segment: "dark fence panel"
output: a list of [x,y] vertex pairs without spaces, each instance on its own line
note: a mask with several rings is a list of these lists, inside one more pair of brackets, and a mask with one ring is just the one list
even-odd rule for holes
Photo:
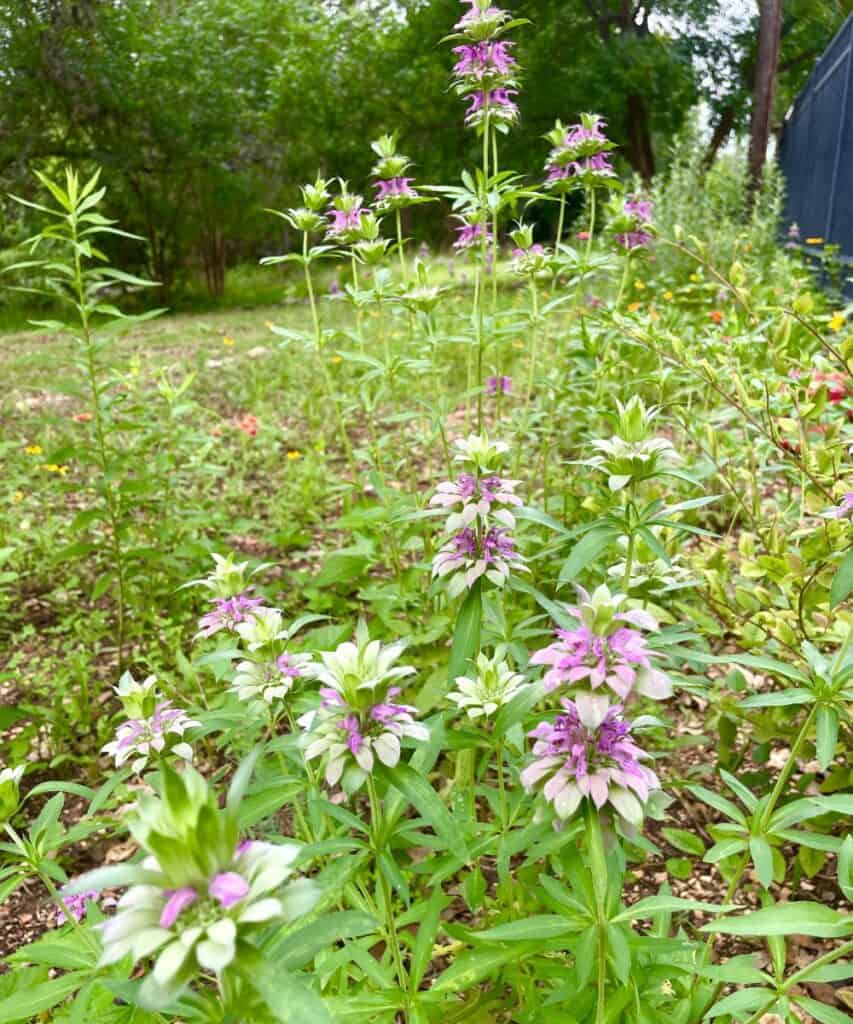
[[800,229],[801,238],[818,237],[840,246],[841,252],[848,260],[853,259],[853,15],[851,15],[817,63],[806,85],[786,118],[781,139],[779,158],[787,182],[786,227],[795,221]]

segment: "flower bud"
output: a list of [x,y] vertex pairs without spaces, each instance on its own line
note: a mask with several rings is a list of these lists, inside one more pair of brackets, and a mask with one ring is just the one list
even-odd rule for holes
[[26,766],[20,766],[14,769],[6,768],[0,771],[0,825],[8,822],[18,809],[20,801],[19,788],[20,781]]

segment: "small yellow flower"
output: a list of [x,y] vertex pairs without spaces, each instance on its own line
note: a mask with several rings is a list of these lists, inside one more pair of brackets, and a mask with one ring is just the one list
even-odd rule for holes
[[646,286],[645,282],[641,280],[636,280],[634,283],[635,290],[645,290]]
[[297,450],[291,450],[286,453],[286,458],[291,461],[297,460],[301,457],[301,453]]
[[629,304],[627,308],[630,313],[634,313],[638,311],[641,307],[641,303],[636,301]]
[[829,327],[833,332],[838,333],[843,327],[845,323],[845,318],[844,314],[840,312],[836,312],[830,320],[829,323]]
[[271,321],[267,320],[264,322],[264,326],[268,329],[272,329],[274,325]]
[[24,495],[22,491],[16,491],[13,496],[13,501],[18,504],[24,500]]
[[43,464],[40,468],[48,472],[61,474],[61,476],[65,476],[68,471],[68,465],[63,465],[55,464]]
[[518,349],[524,349],[524,342],[518,339],[517,339],[512,342],[512,347]]
[[820,245],[824,243],[824,238],[819,236],[815,237],[810,237],[806,238],[806,244],[811,245]]
[[690,281],[695,282],[699,282],[701,279],[699,275],[693,272],[690,276]]
[[223,337],[223,345],[228,348],[233,347],[234,343],[234,339],[227,335]]
[[26,454],[35,456],[42,454],[43,450],[41,445],[36,444],[34,445],[30,445],[25,448]]
[[668,290],[664,292],[664,296],[663,296],[666,301],[670,301],[674,298],[674,294],[672,291]]
[[339,355],[333,355],[331,358],[331,362],[334,364],[338,364],[342,361],[342,357]]

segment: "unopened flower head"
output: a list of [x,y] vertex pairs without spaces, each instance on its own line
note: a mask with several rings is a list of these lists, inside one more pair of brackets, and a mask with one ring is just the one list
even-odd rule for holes
[[15,769],[7,767],[0,770],[0,825],[5,824],[15,813],[18,809],[20,802],[19,783],[25,771],[25,765],[19,765]]
[[602,118],[595,114],[581,114],[581,121],[566,128],[558,120],[553,130],[545,135],[552,147],[545,164],[546,178],[545,187],[552,191],[564,192],[579,188],[611,187],[617,175],[610,162],[609,151],[615,147],[607,138],[604,130],[606,125]]
[[162,698],[157,689],[157,677],[153,675],[148,676],[143,680],[137,681],[128,670],[121,677],[118,684],[114,689],[121,702],[126,715],[130,718],[147,717],[152,714],[155,706]]
[[285,698],[299,679],[312,677],[313,673],[313,662],[309,654],[293,654],[286,652],[268,661],[243,661],[237,665],[235,677],[230,688],[241,700],[249,702],[255,701],[270,704]]
[[549,666],[544,678],[546,689],[553,690],[561,686],[577,689],[589,687],[593,691],[605,685],[624,701],[634,692],[656,699],[664,699],[672,694],[672,684],[668,676],[652,665],[657,652],[649,648],[641,630],[654,633],[658,628],[657,620],[648,612],[640,609],[620,610],[627,599],[624,594],[614,594],[602,583],[591,596],[582,588],[578,588],[579,604],[568,611],[580,622],[579,626],[573,629],[560,628],[556,630],[557,641],[533,653],[530,664]]
[[287,631],[284,626],[282,613],[278,610],[266,607],[260,607],[253,610],[240,622],[234,628],[249,650],[253,652],[287,638]]
[[488,473],[497,471],[509,450],[509,446],[506,442],[490,440],[486,434],[471,434],[466,438],[459,438],[454,441],[454,446],[457,450],[453,461],[468,463],[481,473]]
[[402,737],[424,742],[429,736],[427,728],[415,720],[416,708],[396,701],[402,689],[395,682],[414,674],[415,668],[396,664],[405,647],[404,643],[385,645],[370,640],[366,625],[362,621],[357,628],[355,641],[342,644],[334,651],[320,653],[321,663],[314,668],[314,675],[324,685],[320,687],[321,707],[302,716],[298,721],[309,735],[305,755],[308,760],[321,757],[325,760],[325,780],[331,787],[341,782],[347,792],[352,793],[360,787],[374,767],[376,759],[390,767],[396,765],[400,757]]
[[651,436],[652,424],[659,410],[655,407],[647,408],[638,396],[634,396],[625,406],[617,402],[619,413],[615,436],[609,439],[592,440],[592,447],[600,453],[581,463],[601,470],[607,474],[609,488],[616,493],[630,483],[637,483],[667,471],[681,460],[670,439],[660,436]]
[[542,783],[542,792],[560,819],[566,820],[574,815],[586,797],[600,810],[607,804],[633,828],[642,825],[644,806],[651,792],[661,787],[654,772],[641,763],[647,756],[631,739],[631,725],[623,719],[621,705],[609,706],[607,698],[582,693],[574,702],[567,699],[560,701],[564,710],[552,723],[542,723],[529,734],[535,741],[533,749],[534,760],[521,774],[521,782],[529,792]]
[[509,12],[493,5],[489,0],[461,0],[469,8],[453,28],[472,42],[480,42],[495,38],[501,31],[503,27],[511,18]]
[[[299,845],[237,840],[237,808],[231,800],[222,810],[202,778],[190,768],[182,775],[166,770],[170,778],[161,801],[150,796],[139,803],[139,818],[130,825],[135,838],[148,855],[138,867],[138,879],[121,898],[115,915],[99,925],[103,946],[101,966],[117,963],[129,955],[134,963],[154,957],[154,967],[142,985],[146,1002],[161,1005],[177,997],[183,988],[202,973],[222,974],[236,958],[239,942],[246,942],[254,931],[271,923],[299,918],[316,904],[317,887],[307,879],[290,879]],[[169,849],[169,859],[156,856],[155,850]],[[86,876],[77,883],[80,890],[87,885]]]
[[190,718],[183,710],[173,707],[171,700],[161,700],[148,718],[131,718],[121,724],[116,731],[115,738],[103,747],[101,751],[114,758],[116,769],[131,761],[132,770],[138,774],[144,770],[151,756],[156,755],[160,758],[170,757],[189,762],[193,759],[193,748],[181,738],[187,730],[201,724]]
[[458,676],[455,681],[456,690],[448,694],[448,699],[466,712],[469,718],[490,717],[508,703],[528,686],[523,675],[514,671],[506,659],[505,648],[499,647],[490,659],[484,652],[478,655],[475,666],[477,673],[473,676]]
[[247,578],[253,574],[247,574],[249,564],[247,561],[236,563],[233,553],[223,556],[215,553],[211,556],[214,562],[214,570],[202,579],[195,580],[185,586],[200,585],[210,590],[216,598],[230,598],[242,593],[247,589]]

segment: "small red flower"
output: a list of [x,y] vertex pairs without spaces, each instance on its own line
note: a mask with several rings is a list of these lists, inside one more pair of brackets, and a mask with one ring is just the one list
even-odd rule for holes
[[74,415],[73,417],[74,421],[82,423],[88,422],[92,420],[93,416],[90,412],[82,412]]
[[258,419],[252,414],[247,414],[237,422],[237,428],[249,437],[255,437],[258,431],[259,423]]
[[713,323],[718,324],[722,323],[724,318],[723,312],[715,309],[710,312],[709,315]]

